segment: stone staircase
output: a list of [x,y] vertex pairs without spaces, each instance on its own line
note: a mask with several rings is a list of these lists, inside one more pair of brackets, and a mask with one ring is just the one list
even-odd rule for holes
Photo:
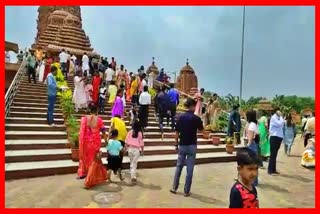
[[[10,114],[6,117],[5,134],[5,166],[6,180],[36,177],[70,173],[77,173],[78,162],[71,161],[71,149],[66,147],[67,139],[67,135],[58,99],[54,113],[56,127],[49,127],[46,120],[47,106],[46,86],[41,83],[33,84],[28,82],[27,77],[22,76],[18,86],[17,92],[10,107]],[[149,127],[147,127],[145,134],[145,149],[144,156],[139,159],[139,168],[171,167],[175,166],[177,155],[174,149],[174,133],[171,132],[169,127],[165,128],[164,140],[162,140],[158,127],[158,123],[154,115],[155,111],[151,105],[149,115]],[[235,160],[235,156],[226,153],[224,145],[215,146],[211,144],[211,140],[202,138],[202,133],[198,133],[198,151],[196,164],[219,162],[227,162]],[[109,128],[111,116],[111,106],[107,103],[105,109],[107,115],[100,115],[103,119],[105,126]],[[129,168],[129,161],[128,157],[124,157],[124,167]],[[225,133],[214,133],[221,137],[221,141],[224,141]],[[73,80],[72,78],[68,80],[69,88],[73,88]],[[80,112],[74,115],[79,121],[83,112]],[[106,154],[105,144],[103,141],[102,151]],[[125,119],[129,130],[129,119]],[[127,103],[127,111],[130,107],[130,103]],[[106,164],[105,157],[102,161]]]

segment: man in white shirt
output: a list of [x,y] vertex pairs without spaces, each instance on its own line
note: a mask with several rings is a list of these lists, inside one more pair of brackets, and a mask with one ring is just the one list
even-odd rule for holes
[[144,131],[145,127],[147,127],[148,123],[148,110],[149,106],[151,103],[151,96],[148,92],[148,86],[145,85],[143,89],[143,92],[140,94],[139,101],[140,106],[139,111],[139,118],[141,125]]
[[90,75],[89,74],[89,68],[90,70],[89,63],[89,58],[86,54],[86,52],[84,52],[84,54],[82,58],[82,70],[84,74],[84,76]]
[[108,90],[111,81],[112,81],[115,74],[114,69],[113,71],[112,66],[113,65],[109,64],[107,70],[106,68],[105,74],[106,80],[105,78],[106,83],[106,87]]
[[59,55],[60,63],[62,71],[62,72],[65,76],[65,79],[67,79],[67,62],[69,58],[69,56],[65,51],[63,48],[62,51]]
[[279,173],[276,169],[276,161],[278,153],[278,151],[281,145],[281,143],[283,139],[283,129],[285,121],[284,120],[282,116],[282,114],[279,108],[276,108],[275,111],[270,120],[269,135],[270,133],[270,156],[268,168],[268,174],[272,175],[273,174],[279,174]]

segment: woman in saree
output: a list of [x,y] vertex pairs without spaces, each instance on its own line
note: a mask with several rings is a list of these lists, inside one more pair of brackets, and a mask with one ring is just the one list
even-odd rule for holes
[[217,98],[217,94],[214,94],[212,99],[211,97],[210,101],[209,99],[209,104],[207,109],[208,115],[208,122],[212,131],[216,131],[218,127],[217,128],[217,124],[218,114],[220,110],[219,108],[219,104]]
[[113,105],[112,110],[112,117],[116,117],[114,116],[118,115],[122,118],[123,118],[124,112],[124,107],[122,99],[123,95],[123,91],[122,89],[118,89],[117,94],[117,96]]
[[96,105],[98,105],[99,93],[100,83],[101,85],[101,79],[98,72],[96,71],[95,70],[93,79],[92,81],[93,91],[92,95],[93,103]]
[[74,84],[75,86],[73,94],[73,100],[72,100],[75,105],[75,111],[78,112],[78,110],[83,108],[87,108],[87,98],[86,94],[85,87],[86,78],[82,77],[82,71],[80,70],[78,71],[77,71],[76,75],[74,78]]
[[118,91],[116,84],[115,86],[115,81],[112,80],[110,83],[109,87],[108,88],[109,99],[108,102],[109,104],[113,104],[115,100],[117,93],[117,89]]
[[260,135],[259,134],[260,140],[259,144],[260,148],[260,153],[262,160],[266,160],[270,155],[270,143],[268,137],[268,120],[266,116],[268,114],[264,111],[262,111],[262,115],[258,121],[258,127]]
[[96,106],[92,105],[90,108],[90,115],[86,115],[81,118],[80,130],[79,137],[79,161],[78,174],[78,178],[81,179],[85,178],[88,172],[90,166],[94,160],[97,154],[100,150],[101,144],[101,137],[100,132],[103,132],[103,137],[106,141],[106,135],[105,131],[106,131],[104,126],[103,121],[98,115],[97,117],[98,110]]
[[126,88],[126,101],[129,102],[131,101],[131,96],[130,92],[131,86],[131,75],[126,72],[125,86]]
[[131,84],[130,88],[130,92],[131,102],[133,104],[137,104],[138,94],[137,96],[138,92],[138,77],[134,76],[133,75]]
[[44,73],[43,77],[43,81],[45,82],[48,74],[50,73],[51,69],[51,65],[53,62],[53,58],[49,56],[48,56],[47,60],[46,58]]
[[199,92],[197,93],[196,94],[194,98],[195,99],[197,103],[196,104],[196,108],[194,114],[198,116],[201,116],[202,112],[203,103],[203,99],[202,96],[205,90],[203,89],[205,88],[201,88]]

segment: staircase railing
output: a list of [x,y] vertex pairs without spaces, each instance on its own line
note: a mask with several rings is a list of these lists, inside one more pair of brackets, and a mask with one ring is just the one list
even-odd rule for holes
[[10,111],[10,107],[13,101],[13,99],[15,95],[20,81],[26,69],[26,59],[24,59],[20,65],[20,66],[9,88],[6,93],[5,98],[5,116],[7,117]]
[[[224,110],[220,110],[220,116],[221,116],[226,119],[229,120],[230,113]],[[177,89],[176,89],[179,93],[189,98],[192,98],[193,100],[194,97]],[[244,129],[244,127],[246,123],[247,122],[243,119],[241,119],[241,129]],[[165,86],[169,87],[169,85],[164,83],[157,80],[153,80],[157,83],[161,85],[165,85]],[[202,103],[207,106],[208,106],[208,103]],[[204,98],[203,96],[202,98]]]

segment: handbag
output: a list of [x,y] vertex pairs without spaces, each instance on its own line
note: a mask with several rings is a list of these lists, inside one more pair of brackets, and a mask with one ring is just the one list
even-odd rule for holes
[[106,181],[109,177],[107,172],[107,168],[103,165],[100,155],[99,157],[96,157],[96,158],[92,163],[89,168],[88,173],[85,180],[85,186],[86,188],[90,188],[97,185],[102,183]]

